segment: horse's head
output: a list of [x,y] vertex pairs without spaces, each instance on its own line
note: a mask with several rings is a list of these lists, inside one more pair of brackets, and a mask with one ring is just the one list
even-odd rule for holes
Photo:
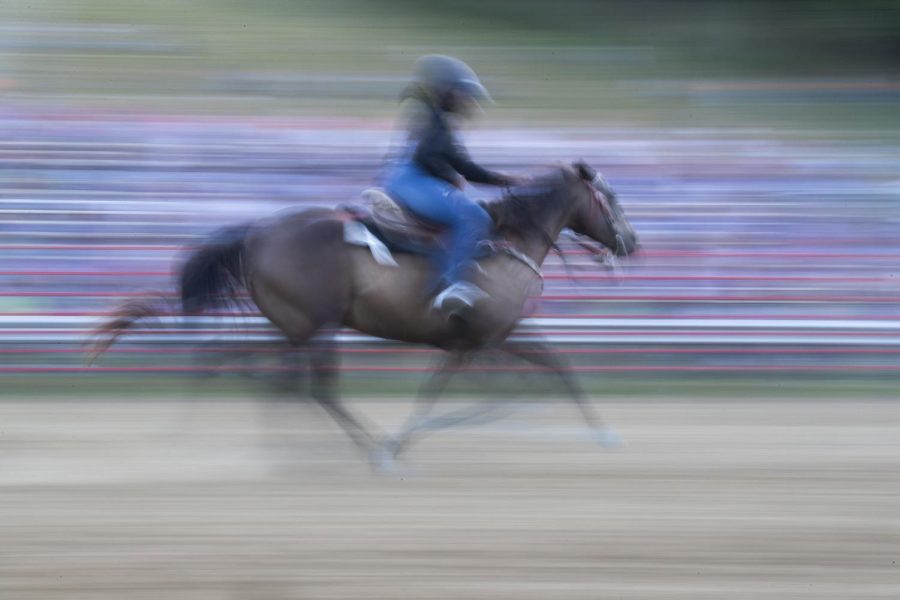
[[603,245],[618,256],[624,256],[638,250],[638,238],[613,192],[600,174],[582,161],[573,165],[572,183],[576,195],[566,226],[577,233],[584,235]]

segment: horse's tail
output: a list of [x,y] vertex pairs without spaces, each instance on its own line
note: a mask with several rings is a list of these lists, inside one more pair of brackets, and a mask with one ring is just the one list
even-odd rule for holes
[[251,228],[250,223],[217,230],[211,235],[206,242],[191,255],[181,268],[180,277],[180,285],[182,309],[185,314],[197,313],[203,310],[237,302],[240,291],[244,286],[244,268],[245,239]]
[[[189,256],[180,269],[179,280],[182,312],[186,314],[198,313],[205,309],[235,302],[243,285],[244,241],[251,226],[247,224],[217,230],[197,249]],[[173,312],[172,302],[163,292],[139,299],[131,300],[120,305],[113,311],[110,318],[92,331],[90,338],[93,342],[89,351],[88,364],[92,364],[98,356],[102,354],[124,333],[139,320]]]
[[98,357],[102,354],[128,329],[137,321],[145,318],[158,316],[169,312],[170,300],[161,292],[143,298],[130,300],[119,305],[111,314],[110,318],[89,333],[88,343],[90,347],[88,351],[87,364],[92,365]]

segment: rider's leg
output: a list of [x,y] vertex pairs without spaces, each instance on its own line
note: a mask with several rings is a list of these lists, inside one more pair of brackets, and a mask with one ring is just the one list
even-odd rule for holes
[[[449,183],[437,179],[426,173],[420,168],[410,163],[402,163],[394,168],[385,182],[386,192],[396,201],[421,218],[445,227],[452,232],[456,218],[445,199],[453,188]],[[434,248],[430,257],[435,269],[436,279],[440,279],[448,269],[449,250],[452,240],[448,234],[446,247],[438,246]],[[442,281],[433,288],[439,289],[447,286],[446,282]]]
[[[477,253],[477,243],[489,237],[492,221],[487,212],[479,205],[468,198],[462,191],[445,181],[433,177],[414,165],[405,165],[398,168],[388,182],[388,192],[411,211],[425,219],[448,227],[448,247],[439,259],[442,265],[441,274],[443,286],[450,286],[449,294],[462,300],[463,304],[471,305],[483,292],[466,281]],[[438,304],[443,303],[440,295]]]
[[455,222],[449,233],[449,246],[447,251],[446,266],[441,277],[446,286],[435,298],[433,306],[448,315],[463,313],[488,295],[471,281],[476,271],[477,246],[479,242],[488,238],[492,224],[491,218],[482,207],[469,200],[460,190],[448,195],[448,204],[456,218]]
[[448,202],[455,217],[455,223],[451,231],[452,237],[448,253],[447,266],[444,276],[451,284],[471,277],[470,271],[476,257],[478,243],[489,238],[492,224],[491,218],[481,206],[473,202],[460,191],[456,191],[448,196]]

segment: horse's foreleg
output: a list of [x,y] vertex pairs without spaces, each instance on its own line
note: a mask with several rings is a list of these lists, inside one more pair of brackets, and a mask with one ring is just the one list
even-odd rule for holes
[[385,443],[384,449],[390,459],[396,458],[399,454],[409,446],[414,436],[421,432],[423,426],[428,420],[437,399],[446,387],[453,375],[472,359],[468,354],[458,353],[447,354],[436,370],[432,373],[419,390],[413,410],[397,434]]
[[560,379],[571,401],[575,404],[585,423],[590,429],[598,443],[605,447],[615,447],[621,445],[621,440],[614,430],[604,423],[599,414],[584,393],[571,370],[560,354],[549,345],[540,341],[530,342],[512,342],[504,345],[503,349],[509,353],[535,365],[543,367],[556,374]]

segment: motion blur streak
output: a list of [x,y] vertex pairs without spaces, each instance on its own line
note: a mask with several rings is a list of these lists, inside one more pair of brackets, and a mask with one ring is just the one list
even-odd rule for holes
[[[895,598],[900,596],[898,510],[900,341],[900,101],[900,4],[875,0],[805,2],[516,0],[192,0],[10,0],[0,6],[0,498],[0,599],[34,599],[568,598]],[[298,208],[355,202],[361,190],[376,184],[393,143],[397,99],[417,55],[436,52],[458,56],[475,67],[496,101],[466,134],[473,156],[496,169],[525,176],[580,159],[604,172],[641,239],[641,252],[608,270],[570,240],[545,265],[545,288],[515,338],[543,336],[561,351],[604,416],[626,439],[619,453],[601,452],[541,372],[488,353],[452,382],[444,411],[472,399],[497,401],[485,424],[439,431],[404,457],[416,470],[398,477],[375,475],[322,413],[302,401],[302,357],[287,351],[266,320],[240,306],[187,318],[175,309],[128,334],[94,367],[84,366],[83,342],[98,320],[123,299],[176,293],[171,275],[185,252],[216,228]],[[384,435],[396,431],[437,353],[340,330],[342,391]]]

